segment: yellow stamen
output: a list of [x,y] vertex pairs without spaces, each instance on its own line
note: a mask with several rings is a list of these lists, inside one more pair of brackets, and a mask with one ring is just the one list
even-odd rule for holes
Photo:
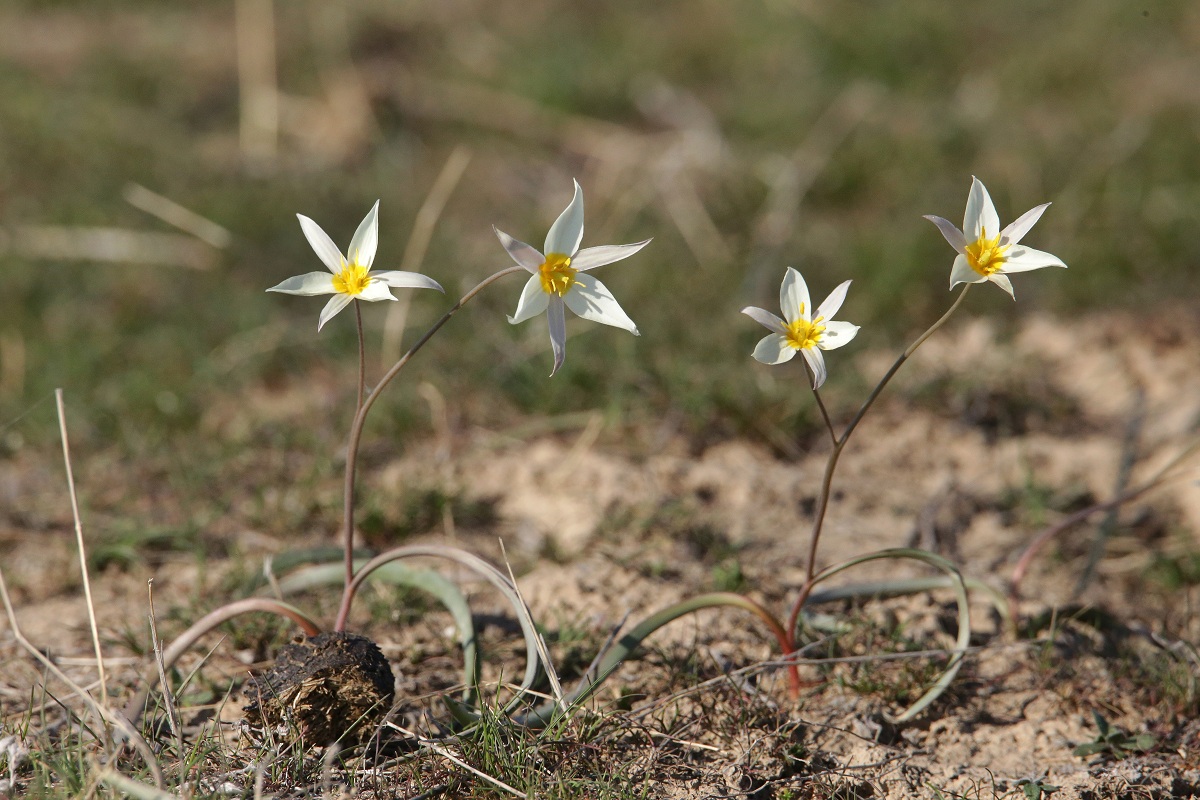
[[1008,258],[1004,254],[1010,249],[1011,245],[1000,245],[1000,236],[988,239],[986,228],[982,228],[979,239],[965,247],[968,264],[978,273],[984,277],[988,277],[999,271]]
[[797,350],[810,349],[817,346],[827,328],[823,323],[823,317],[819,316],[810,322],[800,318],[786,325],[786,335],[788,345]]
[[556,294],[561,297],[566,295],[570,288],[576,281],[577,270],[570,266],[571,257],[563,254],[548,253],[545,262],[539,267],[539,276],[542,288],[548,294]]
[[357,264],[345,263],[341,271],[333,276],[333,286],[336,292],[356,296],[362,293],[372,280],[368,276],[368,268]]

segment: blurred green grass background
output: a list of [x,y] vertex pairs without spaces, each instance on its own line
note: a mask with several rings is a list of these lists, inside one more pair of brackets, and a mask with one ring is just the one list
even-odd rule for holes
[[[56,436],[49,411],[15,426],[9,422],[62,385],[82,443],[137,454],[168,446],[204,480],[220,480],[194,462],[215,429],[204,417],[247,398],[297,389],[329,397],[289,419],[252,421],[235,447],[325,444],[342,440],[351,408],[355,345],[352,316],[343,314],[317,336],[320,300],[263,293],[284,277],[321,268],[296,223],[296,212],[314,217],[342,248],[373,201],[382,199],[379,268],[398,268],[419,209],[453,152],[464,147],[471,156],[441,215],[420,268],[456,295],[508,262],[490,225],[538,245],[579,177],[589,204],[584,246],[655,238],[648,250],[599,274],[641,328],[641,338],[570,319],[567,365],[552,381],[544,319],[508,326],[522,282],[517,277],[488,291],[435,338],[377,415],[376,433],[419,434],[431,424],[416,387],[428,381],[447,399],[456,422],[505,427],[528,416],[601,409],[614,420],[687,434],[700,444],[812,412],[799,373],[760,367],[748,355],[762,331],[737,311],[748,303],[772,309],[785,266],[801,268],[818,298],[846,277],[855,279],[842,317],[865,325],[861,347],[891,344],[924,328],[946,307],[951,251],[922,213],[960,220],[972,173],[988,184],[1004,222],[1040,202],[1055,202],[1028,242],[1060,255],[1072,268],[1018,277],[1016,305],[996,290],[975,294],[968,311],[1010,321],[1036,310],[1069,313],[1098,309],[1137,314],[1197,297],[1200,250],[1200,6],[1191,0],[974,3],[681,0],[581,3],[568,0],[447,0],[428,2],[45,2],[14,1],[0,9],[0,419],[4,451]],[[124,199],[131,183],[165,196],[231,232],[227,248],[173,238],[155,263],[135,263],[139,248],[103,259],[52,257],[29,231],[51,225],[68,241],[91,226],[145,233],[179,233]],[[424,292],[413,296],[405,341],[412,341],[452,300]],[[364,307],[372,353],[379,353],[388,306]],[[831,355],[831,396],[863,388],[838,370],[845,351]]]

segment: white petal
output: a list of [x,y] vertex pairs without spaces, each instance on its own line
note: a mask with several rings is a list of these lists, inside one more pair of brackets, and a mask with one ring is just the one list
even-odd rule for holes
[[512,324],[517,324],[533,317],[545,311],[548,305],[549,295],[542,289],[539,275],[533,275],[527,282],[519,299],[517,308],[514,315],[508,317],[508,321]]
[[994,273],[987,278],[987,279],[1007,292],[1015,302],[1015,295],[1011,281],[1002,273]]
[[343,260],[342,254],[320,226],[308,217],[298,214],[298,218],[304,233],[308,241],[321,260],[332,273],[336,274],[341,271]]
[[759,341],[752,354],[753,358],[762,363],[772,365],[780,364],[791,360],[797,351],[789,345],[787,337],[779,334],[772,334]]
[[320,315],[318,329],[319,330],[334,316],[347,306],[354,298],[350,295],[342,293],[338,293],[332,297],[323,309]]
[[574,181],[575,192],[572,201],[560,215],[552,226],[546,237],[544,250],[546,254],[560,254],[572,256],[576,253],[582,238],[584,226],[584,204],[582,190],[579,183]]
[[378,243],[378,215],[379,201],[377,201],[360,224],[353,237],[347,255],[347,260],[352,263],[369,268],[373,262],[376,254]]
[[545,261],[544,256],[533,247],[512,237],[493,226],[494,231],[503,246],[516,263],[530,271],[536,273]]
[[957,255],[954,261],[950,278],[950,288],[952,289],[960,283],[979,283],[986,279],[972,268],[964,255]]
[[958,253],[963,254],[967,243],[964,234],[948,220],[934,215],[925,215],[924,218],[934,223],[947,241]]
[[820,350],[816,348],[805,348],[801,352],[812,373],[813,388],[816,389],[820,388],[826,380],[827,374],[825,363]]
[[812,308],[809,291],[805,281],[800,273],[792,267],[788,267],[780,289],[780,305],[784,320],[789,323],[801,318],[807,321],[811,321]]
[[854,339],[861,327],[844,321],[832,321],[825,324],[825,330],[822,334],[817,346],[824,350],[831,350],[839,348],[847,344]]
[[842,305],[844,301],[849,287],[852,281],[847,280],[835,288],[817,309],[816,315],[828,320],[835,316]]
[[565,323],[565,313],[563,299],[556,295],[548,297],[548,307],[547,311],[549,330],[554,360],[551,377],[556,373],[565,360],[565,344],[566,340]]
[[576,275],[576,280],[563,299],[567,307],[582,318],[627,330],[636,335],[640,335],[635,323],[628,317],[606,286],[592,276],[580,273]]
[[424,288],[433,289],[444,293],[444,290],[438,282],[431,278],[419,273],[404,271],[374,271],[369,273],[369,278],[383,283],[394,288]]
[[638,243],[622,245],[599,246],[580,250],[571,258],[571,267],[580,271],[584,271],[625,259],[639,251],[651,241],[649,239]]
[[1001,245],[1016,245],[1040,218],[1051,203],[1047,203],[1038,206],[1028,211],[1006,227],[1001,233]]
[[1050,253],[1018,245],[1006,254],[1006,259],[1001,268],[1002,273],[1012,273],[1028,271],[1048,267],[1059,267],[1066,268],[1067,265],[1058,258]]
[[330,273],[312,272],[303,275],[292,277],[267,290],[271,292],[277,292],[295,295],[309,296],[335,293],[336,291],[333,286],[333,277]]
[[989,237],[995,237],[999,235],[1000,227],[998,215],[986,187],[977,178],[973,177],[964,219],[963,232],[968,241],[976,241],[985,229]]
[[388,284],[380,281],[370,281],[364,288],[362,292],[355,297],[361,300],[371,302],[386,300],[397,300],[391,293]]
[[755,307],[745,307],[741,312],[775,333],[782,335],[786,335],[786,327],[783,320],[771,313],[763,309]]

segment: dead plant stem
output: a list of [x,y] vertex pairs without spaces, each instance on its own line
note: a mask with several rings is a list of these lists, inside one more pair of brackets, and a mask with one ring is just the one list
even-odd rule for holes
[[107,708],[107,682],[92,593],[81,521],[70,456],[68,436],[65,419],[65,409],[62,388],[56,388],[55,397],[63,455],[74,523],[78,551],[87,611],[96,660],[100,687],[100,705]]

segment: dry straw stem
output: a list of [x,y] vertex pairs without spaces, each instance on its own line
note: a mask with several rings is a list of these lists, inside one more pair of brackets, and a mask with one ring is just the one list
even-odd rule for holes
[[240,103],[240,143],[243,155],[251,161],[267,163],[273,161],[277,153],[279,121],[279,101],[276,70],[276,45],[273,0],[235,0],[235,16]]
[[123,190],[123,197],[131,205],[219,249],[227,248],[232,243],[232,235],[229,230],[164,196],[156,193],[136,183],[128,183]]
[[97,782],[108,786],[123,795],[138,800],[179,800],[179,796],[155,787],[150,786],[134,780],[112,769],[104,769],[97,776]]
[[[471,158],[471,151],[462,145],[453,150],[440,171],[416,216],[399,268],[403,271],[419,272],[441,214],[462,177]],[[413,292],[404,292],[395,304],[388,304],[388,312],[385,318],[381,352],[381,365],[385,367],[395,362],[400,356],[404,329],[411,303]]]
[[71,463],[62,388],[56,388],[55,393],[56,407],[65,468],[72,512],[86,605],[97,666],[100,691],[100,705],[107,708],[107,681],[90,583],[86,552]]
[[43,665],[46,671],[61,681],[78,696],[97,718],[104,721],[106,730],[110,725],[120,730],[142,758],[153,777],[158,788],[163,790],[165,783],[161,769],[153,752],[149,745],[126,716],[113,712],[97,703],[86,691],[62,672],[55,663],[25,637],[20,627],[13,608],[2,569],[0,569],[0,599],[3,603],[15,640],[29,655]]
[[[559,677],[550,657],[549,651],[544,638],[535,625],[535,642],[552,690],[554,703],[566,713],[571,710],[565,706],[565,697]],[[532,621],[532,614],[522,594],[514,574],[502,538],[499,545],[513,590],[527,617]]]
[[88,261],[180,267],[199,270],[210,270],[215,264],[214,250],[191,236],[173,233],[147,232],[111,227],[19,226],[7,232],[0,230],[0,254],[9,251],[21,256],[34,259],[74,261]]
[[167,712],[168,723],[175,738],[179,754],[184,751],[182,733],[175,699],[167,680],[162,644],[157,631],[153,592],[153,578],[147,581],[149,612],[148,616],[152,642],[152,648],[163,694],[165,707]]
[[527,798],[527,794],[488,774],[468,764],[453,754],[449,749],[434,741],[422,738],[414,732],[390,722],[387,725],[413,740],[417,742],[419,746],[444,758],[457,766],[482,779],[488,783],[516,797]]

